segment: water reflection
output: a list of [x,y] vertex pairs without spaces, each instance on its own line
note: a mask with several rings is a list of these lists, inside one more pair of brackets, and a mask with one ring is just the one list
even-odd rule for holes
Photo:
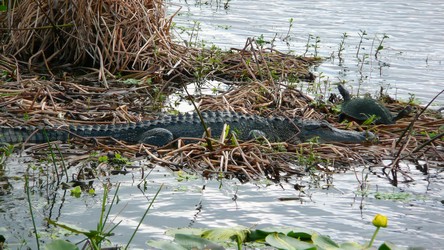
[[[227,227],[244,226],[249,227],[282,226],[309,228],[338,240],[351,240],[364,242],[370,238],[373,231],[371,221],[376,212],[389,216],[389,225],[378,238],[379,241],[389,240],[400,245],[418,245],[430,248],[440,247],[444,233],[444,222],[438,218],[444,217],[444,207],[441,202],[443,196],[444,178],[438,169],[434,169],[427,175],[412,169],[411,174],[416,182],[401,184],[396,188],[390,185],[385,178],[380,177],[380,170],[356,169],[357,175],[352,171],[334,176],[333,181],[320,179],[315,180],[308,177],[294,179],[280,185],[265,181],[254,183],[241,184],[235,180],[204,180],[199,177],[179,182],[176,174],[157,166],[146,179],[138,170],[129,175],[117,175],[95,181],[97,196],[82,195],[81,199],[66,195],[66,190],[58,190],[50,201],[44,192],[34,192],[32,198],[39,229],[43,232],[65,238],[65,233],[48,228],[42,219],[49,217],[85,229],[92,229],[96,228],[100,213],[102,189],[101,182],[121,183],[118,199],[110,215],[110,226],[120,223],[111,239],[113,243],[125,244],[136,227],[154,195],[163,182],[165,186],[139,230],[133,243],[136,248],[146,248],[145,242],[150,239],[165,238],[164,232],[170,228],[185,227]],[[10,244],[23,241],[32,247],[34,242],[22,181],[15,180],[11,182],[13,192],[1,202],[0,233],[6,236]],[[382,200],[374,198],[377,191],[390,194],[403,192],[411,194],[411,199],[403,200]],[[360,182],[356,179],[369,174],[366,182],[368,189],[359,190]],[[81,236],[68,236],[72,241],[81,241]],[[115,185],[109,195],[110,199],[115,194]],[[300,190],[295,190],[295,184],[305,187]]]

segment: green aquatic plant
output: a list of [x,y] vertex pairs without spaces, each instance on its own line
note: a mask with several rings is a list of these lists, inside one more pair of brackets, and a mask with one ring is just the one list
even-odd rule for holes
[[217,25],[218,28],[222,28],[223,29],[228,30],[233,26],[229,25]]
[[[253,229],[244,227],[220,228],[211,229],[201,228],[182,228],[169,230],[165,233],[173,238],[173,240],[153,240],[148,242],[148,246],[158,249],[216,249],[235,248],[239,250],[244,248],[248,249],[252,248],[257,249],[287,249],[291,250],[302,249],[349,249],[358,250],[367,249],[371,247],[381,227],[387,227],[387,217],[377,214],[372,221],[373,225],[377,228],[368,244],[362,244],[355,242],[349,242],[339,243],[327,236],[322,235],[312,230],[294,227],[268,227],[260,229]],[[379,249],[398,249],[394,244],[384,242]]]
[[1,1],[0,8],[0,12],[7,12],[8,8],[8,7],[7,5],[8,1]]
[[[193,21],[193,27],[191,28],[191,32],[189,33],[189,37],[188,46],[198,45],[199,30],[200,32],[201,30],[201,23],[198,21]],[[193,39],[194,37],[194,41],[193,43]]]
[[290,47],[290,45],[289,41],[291,38],[290,34],[294,24],[294,19],[292,18],[289,19],[289,24],[288,28],[287,33],[282,39],[282,41],[285,41],[287,46]]
[[307,41],[305,45],[306,50],[305,51],[303,54],[304,58],[306,56],[310,48],[312,48],[314,49],[314,53],[313,56],[316,57],[318,56],[318,50],[320,47],[319,45],[321,41],[319,36],[315,36],[309,33]]
[[255,39],[256,43],[261,49],[268,43],[265,39],[263,34],[262,34],[257,38]]
[[[120,185],[118,185],[108,208],[107,208],[109,188],[105,184],[101,208],[101,212],[96,229],[90,230],[80,229],[76,227],[48,219],[46,219],[49,224],[64,229],[72,233],[84,235],[87,239],[85,246],[81,249],[92,249],[97,250],[101,249],[102,242],[109,241],[108,238],[112,236],[114,229],[120,225],[120,221],[110,228],[107,223],[113,205],[117,203],[118,197],[117,195],[119,190]],[[66,249],[79,249],[78,246],[63,239],[56,239],[45,245],[45,249],[51,250]],[[163,183],[159,188],[145,211],[133,233],[129,239],[124,249],[128,249],[128,248],[135,236],[141,224],[153,205],[163,186]],[[81,194],[81,188],[75,188],[71,191],[76,193]]]
[[374,195],[375,198],[381,200],[386,200],[401,201],[405,202],[410,200],[414,198],[410,193],[400,192],[392,192],[388,193],[382,192],[376,192]]
[[421,101],[417,98],[415,94],[411,93],[407,93],[409,94],[409,98],[407,103],[410,105],[420,105],[421,103]]
[[190,174],[182,170],[178,170],[180,171],[175,172],[176,176],[176,179],[178,182],[182,182],[192,180],[196,180],[200,178],[195,174]]
[[367,34],[365,30],[360,30],[360,32],[358,32],[358,36],[360,37],[360,40],[358,44],[356,54],[356,58],[360,59],[359,58],[359,54],[363,41],[364,38]]
[[380,54],[380,50],[381,52],[384,48],[383,44],[384,40],[389,38],[389,36],[384,33],[383,36],[379,42],[379,43],[376,49],[375,54],[375,59],[378,59],[378,55]]
[[124,249],[128,249],[128,248],[135,236],[138,230],[144,219],[152,207],[159,194],[163,187],[163,184],[161,184],[161,185],[151,200],[151,201],[149,205],[145,211],[138,224],[130,238],[127,244]]
[[306,167],[309,172],[313,172],[314,170],[313,166],[314,166],[322,160],[319,154],[317,154],[315,150],[315,146],[319,145],[319,137],[313,137],[306,142],[308,143],[304,143],[299,146],[300,150],[301,151],[297,152],[298,158],[298,163],[301,165]]
[[349,36],[345,31],[342,35],[341,40],[339,44],[338,53],[338,57],[341,62],[343,60],[342,55],[342,54],[345,49],[345,42],[346,38],[350,37]]
[[369,125],[374,124],[374,122],[380,119],[380,117],[374,114],[370,115],[369,115],[367,119],[363,122],[362,121],[362,125]]
[[80,198],[82,191],[82,190],[80,186],[77,186],[75,187],[70,190],[71,194],[71,196],[73,196],[77,198]]
[[[96,230],[89,230],[79,229],[75,227],[49,219],[46,219],[49,224],[66,230],[72,233],[84,235],[87,239],[87,242],[85,246],[87,246],[91,249],[97,250],[101,249],[101,244],[109,237],[113,235],[112,231],[121,223],[119,222],[108,230],[105,230],[106,223],[108,219],[111,210],[115,202],[118,192],[120,185],[117,185],[116,191],[114,195],[110,205],[107,211],[106,207],[108,195],[109,188],[104,184],[104,192],[102,201],[101,212],[97,226]],[[75,197],[81,193],[81,188],[76,189],[75,187],[71,192],[74,192]]]
[[9,156],[11,156],[14,151],[14,147],[15,148],[13,144],[9,144],[5,143],[6,144],[0,144],[0,166],[4,165],[3,164]]
[[28,175],[25,175],[25,186],[26,192],[30,215],[32,222],[33,227],[36,240],[37,249],[40,249],[39,236],[38,232],[37,234],[37,229],[35,221],[35,219],[32,206],[30,194],[29,182]]

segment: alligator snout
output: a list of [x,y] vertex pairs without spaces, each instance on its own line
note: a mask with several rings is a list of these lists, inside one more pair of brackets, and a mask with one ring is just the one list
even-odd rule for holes
[[306,141],[311,139],[317,137],[319,142],[324,143],[335,142],[350,143],[354,143],[373,142],[378,140],[378,137],[374,133],[367,131],[359,132],[361,131],[344,130],[335,128],[330,124],[324,121],[307,121],[307,125],[301,126],[301,130],[299,136],[302,141]]

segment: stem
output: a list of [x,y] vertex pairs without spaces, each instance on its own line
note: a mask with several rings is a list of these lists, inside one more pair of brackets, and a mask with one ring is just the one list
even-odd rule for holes
[[373,235],[371,240],[368,245],[368,249],[369,248],[372,246],[377,234],[378,234],[380,227],[377,227]]
[[129,246],[134,237],[143,221],[147,214],[149,212],[157,197],[163,187],[164,184],[161,184],[161,185],[152,199],[149,205],[144,214],[139,222],[139,223],[131,236],[127,244],[124,249],[127,250]]
[[33,213],[33,211],[31,203],[30,193],[29,184],[28,175],[25,175],[25,182],[27,198],[28,203],[33,226],[36,239],[37,249],[40,249],[39,240],[39,238],[35,221]]
[[201,124],[202,125],[205,132],[206,137],[205,139],[207,143],[209,151],[213,151],[213,148],[211,140],[210,141],[211,135],[206,124],[202,115],[199,109],[193,99],[193,98],[188,91],[185,85],[183,87],[196,112],[199,117]]

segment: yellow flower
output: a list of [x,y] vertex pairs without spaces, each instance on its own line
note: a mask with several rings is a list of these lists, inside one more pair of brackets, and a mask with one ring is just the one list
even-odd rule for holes
[[388,223],[388,218],[385,216],[380,214],[376,214],[372,222],[374,226],[378,227],[382,227],[386,228]]

